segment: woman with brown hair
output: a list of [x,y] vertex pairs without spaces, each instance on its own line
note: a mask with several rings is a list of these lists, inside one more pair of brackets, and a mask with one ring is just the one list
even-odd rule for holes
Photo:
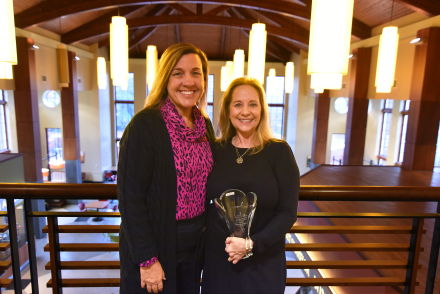
[[135,115],[124,131],[120,144],[118,171],[118,195],[121,220],[119,243],[121,274],[120,293],[159,293],[198,293],[200,278],[200,255],[199,245],[203,229],[206,194],[205,186],[208,175],[212,169],[213,161],[210,144],[215,139],[211,123],[205,112],[208,71],[208,62],[205,54],[199,48],[187,43],[178,43],[166,49],[160,60],[157,76],[144,109]]
[[253,192],[257,195],[257,204],[250,230],[250,239],[230,237],[226,227],[216,210],[214,204],[210,204],[208,210],[207,235],[203,273],[202,293],[284,293],[286,278],[285,235],[296,221],[299,186],[299,171],[291,149],[286,142],[272,137],[269,118],[269,110],[261,84],[254,78],[238,78],[231,83],[222,98],[220,111],[219,126],[221,136],[213,149],[216,161],[215,167],[209,176],[206,186],[208,200],[213,200],[229,189],[237,189],[246,193]]

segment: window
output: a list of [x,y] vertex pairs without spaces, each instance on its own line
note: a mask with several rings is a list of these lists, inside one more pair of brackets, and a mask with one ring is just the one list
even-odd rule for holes
[[8,138],[7,134],[6,113],[6,103],[5,92],[4,90],[0,90],[0,153],[7,152],[9,152]]
[[438,134],[436,150],[435,157],[434,166],[436,167],[440,167],[440,128],[439,126],[439,130]]
[[214,122],[214,115],[213,117],[214,107],[214,74],[213,76],[212,74],[208,76],[208,80],[207,97],[207,106],[206,111],[212,123]]
[[387,157],[390,138],[390,131],[392,115],[393,101],[394,100],[386,99],[384,103],[384,108],[382,109],[383,115],[382,120],[381,133],[379,151],[379,155],[377,156],[379,165],[385,165]]
[[283,138],[284,114],[285,93],[284,84],[284,76],[279,76],[275,77],[266,77],[266,97],[269,108],[270,116],[270,124],[273,132],[273,136],[280,139]]
[[122,90],[120,86],[114,86],[115,111],[116,136],[116,150],[119,155],[119,142],[126,127],[131,120],[134,115],[134,77],[133,73],[129,73],[128,78],[128,85],[127,90]]
[[331,159],[330,164],[335,165],[342,165],[343,161],[345,145],[345,134],[332,134],[331,149]]
[[60,128],[46,128],[46,137],[47,155],[49,162],[49,163],[54,164],[63,160],[62,136]]
[[410,100],[404,101],[404,106],[402,111],[401,112],[402,117],[401,132],[399,148],[399,153],[398,162],[402,163],[403,161],[405,144],[406,140],[407,127],[408,119],[408,113],[410,105],[410,101],[408,101]]

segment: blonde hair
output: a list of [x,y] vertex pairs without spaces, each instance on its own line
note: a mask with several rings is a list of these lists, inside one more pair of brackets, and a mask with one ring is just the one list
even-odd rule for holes
[[201,61],[202,65],[203,78],[205,82],[205,87],[201,98],[197,101],[196,105],[203,115],[207,117],[205,109],[207,104],[206,95],[208,83],[208,60],[204,52],[195,46],[189,43],[178,43],[172,45],[165,50],[161,57],[155,79],[151,90],[146,100],[145,107],[143,108],[160,108],[164,102],[168,95],[167,90],[168,81],[172,71],[182,56],[189,54],[194,54],[198,55]]
[[263,149],[265,144],[274,141],[280,141],[280,140],[273,138],[270,125],[269,112],[269,108],[265,96],[265,92],[261,84],[257,79],[250,77],[241,77],[232,81],[223,96],[221,102],[218,125],[218,129],[220,137],[217,140],[223,147],[227,141],[236,135],[236,130],[229,119],[230,113],[230,106],[234,90],[238,87],[244,85],[248,85],[257,90],[261,107],[261,114],[260,121],[256,129],[253,139],[254,147],[251,153],[258,153]]

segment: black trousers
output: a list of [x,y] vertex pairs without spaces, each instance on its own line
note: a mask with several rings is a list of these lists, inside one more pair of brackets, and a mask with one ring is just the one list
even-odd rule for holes
[[203,227],[204,214],[203,214],[194,218],[185,220],[177,221],[177,247],[176,251],[177,260],[176,264],[177,284],[177,293],[182,294],[197,294],[200,290],[201,261],[198,257],[198,254]]

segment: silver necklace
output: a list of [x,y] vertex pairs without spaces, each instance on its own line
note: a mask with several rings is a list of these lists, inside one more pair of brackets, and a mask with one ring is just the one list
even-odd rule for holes
[[243,159],[242,157],[248,152],[251,147],[249,147],[241,156],[239,153],[237,147],[234,146],[236,151],[237,157],[236,162],[239,164],[243,163]]

